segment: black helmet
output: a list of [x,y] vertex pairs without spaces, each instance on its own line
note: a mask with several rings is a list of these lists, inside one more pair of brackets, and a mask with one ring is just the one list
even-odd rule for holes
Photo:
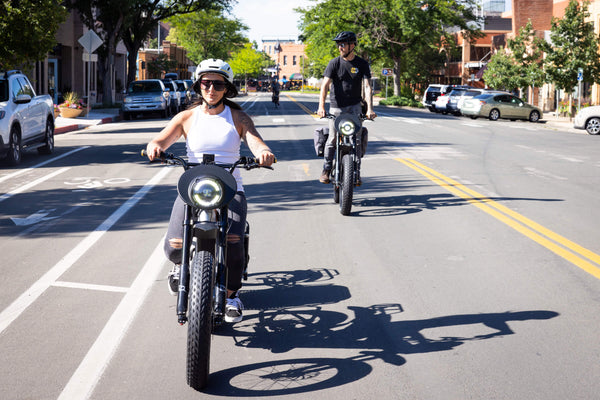
[[342,42],[355,43],[356,45],[357,39],[357,38],[354,32],[348,31],[343,31],[339,33],[338,33],[336,37],[333,39],[336,43],[338,42]]

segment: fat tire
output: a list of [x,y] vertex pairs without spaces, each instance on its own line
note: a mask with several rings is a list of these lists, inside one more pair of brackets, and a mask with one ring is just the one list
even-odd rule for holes
[[187,369],[187,384],[195,390],[201,390],[207,385],[209,375],[210,353],[212,328],[213,290],[213,273],[214,259],[211,253],[204,251],[199,251],[193,258],[190,269],[190,283],[189,287],[190,293],[188,311]]
[[343,215],[349,215],[351,211],[353,194],[354,182],[354,170],[352,158],[350,154],[345,154],[342,159],[342,163],[340,172],[341,176],[340,183],[340,213]]
[[54,149],[54,125],[51,120],[47,120],[46,126],[45,137],[45,146],[38,148],[38,153],[47,155],[52,153]]

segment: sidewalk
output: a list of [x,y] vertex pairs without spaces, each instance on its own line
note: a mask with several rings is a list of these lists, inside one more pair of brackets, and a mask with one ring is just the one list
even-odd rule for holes
[[55,119],[55,134],[61,134],[73,131],[87,128],[88,126],[97,125],[115,122],[121,120],[118,108],[112,108],[110,109],[92,109],[89,114],[84,117],[72,118],[66,118],[59,116]]

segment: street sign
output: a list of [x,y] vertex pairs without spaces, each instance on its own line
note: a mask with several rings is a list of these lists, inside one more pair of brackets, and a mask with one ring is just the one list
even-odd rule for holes
[[391,68],[383,68],[382,71],[382,75],[386,76],[391,75],[392,75],[393,72]]
[[578,68],[578,72],[577,79],[578,81],[582,81],[583,79],[583,70],[582,68]]
[[92,53],[104,42],[100,38],[94,31],[88,30],[83,36],[78,39],[78,41],[88,53]]
[[82,59],[83,61],[92,62],[97,62],[98,60],[98,54],[90,54],[86,52],[82,54]]

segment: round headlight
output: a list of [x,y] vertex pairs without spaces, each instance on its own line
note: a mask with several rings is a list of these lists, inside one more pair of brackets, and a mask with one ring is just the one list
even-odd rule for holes
[[221,183],[213,179],[203,178],[204,179],[199,179],[192,183],[190,190],[190,196],[196,205],[202,208],[216,208],[222,200],[224,191]]
[[344,135],[352,135],[355,131],[355,125],[352,121],[348,120],[345,120],[339,124],[339,128],[340,132]]

